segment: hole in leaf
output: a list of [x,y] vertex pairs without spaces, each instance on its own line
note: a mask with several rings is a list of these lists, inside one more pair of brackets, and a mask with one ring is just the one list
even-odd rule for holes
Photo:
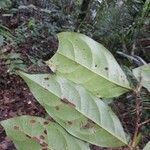
[[105,70],[108,70],[110,68],[106,67],[105,66]]

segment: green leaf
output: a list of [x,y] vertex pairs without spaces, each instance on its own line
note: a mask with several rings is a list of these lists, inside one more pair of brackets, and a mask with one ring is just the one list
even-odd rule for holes
[[140,67],[133,69],[133,73],[134,75],[143,87],[147,88],[150,93],[150,64],[145,64],[147,65],[144,65]]
[[146,145],[143,150],[150,150],[150,140]]
[[8,7],[10,7],[10,6],[12,2],[9,0],[0,0],[0,9],[4,9]]
[[11,34],[9,29],[6,27],[0,24],[0,35],[4,37],[3,38],[5,37],[6,38],[12,42],[13,44],[14,42],[14,38],[12,34]]
[[0,36],[0,48],[3,44],[4,42],[4,38],[1,34]]
[[37,117],[25,116],[20,116],[22,117],[18,117],[6,120],[1,122],[2,126],[4,127],[7,134],[13,141],[15,145],[18,150],[90,150],[89,145],[86,143],[82,141],[77,139],[69,134],[59,125],[49,120],[46,120],[42,118]]
[[95,95],[99,97],[113,97],[118,96],[130,90],[129,84],[125,75],[121,68],[116,61],[111,53],[104,47],[100,44],[86,36],[82,34],[69,32],[66,32],[58,34],[59,42],[59,47],[56,53],[47,63],[53,71],[56,70],[57,74],[59,74],[68,79],[78,84],[79,84],[83,85],[86,89],[90,91]]
[[20,71],[20,76],[24,79],[30,88],[31,91],[40,104],[45,108],[49,115],[53,118],[63,127],[71,134],[83,140],[93,144],[105,147],[118,147],[127,144],[127,140],[124,132],[120,122],[116,115],[112,111],[104,102],[94,96],[79,85],[77,85],[70,81],[62,77],[56,75],[44,74],[27,74]]

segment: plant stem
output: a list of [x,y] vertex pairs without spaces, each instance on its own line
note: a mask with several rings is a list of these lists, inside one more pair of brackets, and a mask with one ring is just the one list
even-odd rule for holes
[[139,124],[140,127],[148,123],[150,123],[150,119],[147,120]]
[[141,104],[141,95],[140,97],[141,86],[139,86],[135,92],[136,100],[136,109],[135,107],[136,111],[136,117],[135,130],[131,144],[131,146],[132,148],[130,149],[134,149],[136,146],[136,141],[140,127],[142,126],[140,126],[141,114],[141,110],[142,110],[140,106]]

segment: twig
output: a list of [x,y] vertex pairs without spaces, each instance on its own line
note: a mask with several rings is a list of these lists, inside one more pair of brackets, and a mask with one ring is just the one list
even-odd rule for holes
[[135,96],[136,100],[135,98],[136,106],[135,105],[136,114],[136,119],[135,126],[135,130],[130,146],[132,147],[130,148],[131,150],[134,149],[136,146],[136,141],[140,127],[139,125],[141,120],[142,109],[140,105],[141,105],[141,100],[142,102],[141,97],[141,92],[142,84],[141,86],[142,77],[140,77],[140,81],[138,86],[137,87],[134,92],[135,92]]
[[24,5],[22,5],[18,7],[19,10],[24,9],[33,9],[33,10],[42,12],[50,14],[53,12],[47,9],[45,9],[37,8],[35,5],[31,4],[26,6]]
[[139,124],[140,128],[141,127],[146,124],[149,123],[150,123],[150,119],[147,120]]
[[117,55],[118,53],[119,55],[124,57],[132,61],[137,65],[140,66],[146,64],[147,64],[142,58],[136,55],[129,55],[123,52],[119,51],[117,51]]

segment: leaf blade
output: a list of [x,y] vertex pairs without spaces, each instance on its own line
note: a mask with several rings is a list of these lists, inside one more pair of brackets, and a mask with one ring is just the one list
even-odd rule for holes
[[[40,104],[45,108],[49,115],[53,117],[56,121],[70,133],[75,136],[81,139],[100,146],[109,147],[115,147],[125,145],[127,145],[127,140],[124,132],[120,122],[116,116],[106,104],[91,94],[87,92],[84,88],[69,81],[64,78],[54,75],[44,74],[32,75],[20,72],[20,76],[24,79],[30,88],[31,91]],[[102,135],[104,138],[102,139]]]
[[78,84],[79,84],[83,85],[86,89],[90,91],[95,95],[101,97],[113,97],[118,96],[130,90],[129,84],[124,73],[110,52],[100,44],[96,42],[88,37],[84,35],[77,33],[67,32],[62,33],[58,34],[59,42],[59,47],[56,53],[47,63],[50,67],[55,66],[58,74],[62,75],[66,78]]
[[140,85],[141,83],[143,87],[147,88],[147,89],[150,93],[150,64],[146,64],[146,65],[141,66],[137,68],[133,69],[133,73],[136,78],[140,83]]
[[[75,149],[84,150],[90,150],[89,145],[75,138],[69,134],[59,125],[57,123],[51,122],[48,120],[42,119],[44,118],[29,116],[20,116],[22,117],[18,117],[6,120],[1,122],[2,126],[4,127],[6,131],[8,136],[14,141],[15,145],[18,150],[27,150],[25,149],[32,150],[41,150],[45,148],[46,150],[46,148],[50,150],[68,150],[66,149],[73,150],[77,150]],[[28,148],[27,146],[28,144]]]
[[146,145],[143,150],[149,150],[150,148],[150,140]]

